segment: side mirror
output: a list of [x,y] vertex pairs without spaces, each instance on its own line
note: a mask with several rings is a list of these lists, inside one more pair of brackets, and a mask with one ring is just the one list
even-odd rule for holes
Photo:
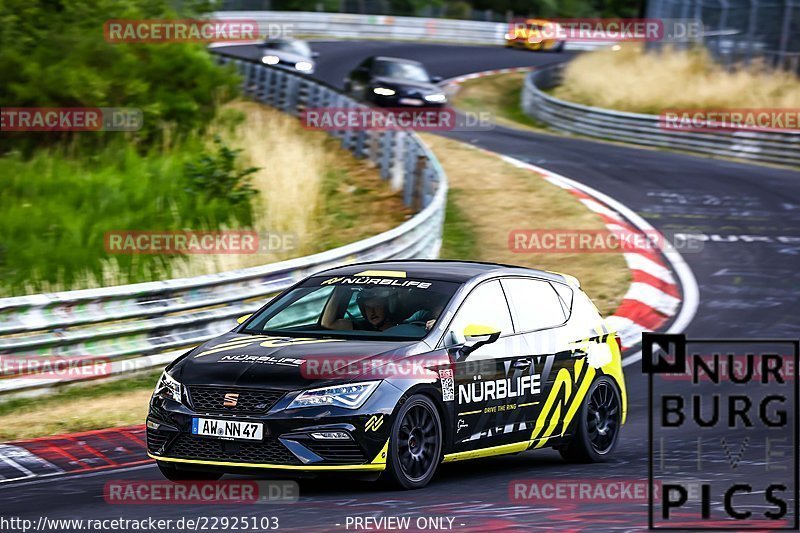
[[501,333],[496,327],[470,324],[464,329],[464,336],[466,340],[460,350],[460,354],[464,358],[482,346],[496,342],[499,338]]
[[438,83],[442,81],[443,80],[442,76],[432,76],[431,79],[432,83]]
[[237,323],[240,324],[241,324],[247,320],[252,316],[252,312],[251,314],[247,314],[242,316],[237,319]]
[[320,56],[320,53],[316,51],[312,51],[311,53],[311,57],[314,58],[316,58]]

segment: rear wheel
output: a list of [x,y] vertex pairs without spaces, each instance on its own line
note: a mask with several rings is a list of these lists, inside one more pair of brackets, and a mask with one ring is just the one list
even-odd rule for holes
[[582,406],[576,415],[576,428],[573,438],[567,446],[559,450],[563,458],[570,462],[580,463],[601,462],[608,460],[617,443],[622,414],[620,394],[616,385],[609,376],[600,376],[593,383],[588,390]]
[[222,473],[214,472],[207,472],[187,470],[181,470],[167,463],[157,461],[157,464],[163,476],[167,479],[174,482],[189,481],[202,481],[200,480],[214,481],[220,479],[223,475]]
[[406,489],[414,489],[423,487],[428,484],[435,474],[441,459],[442,441],[442,428],[438,411],[432,401],[424,395],[414,395],[403,404],[392,426],[387,464],[387,476],[394,484]]

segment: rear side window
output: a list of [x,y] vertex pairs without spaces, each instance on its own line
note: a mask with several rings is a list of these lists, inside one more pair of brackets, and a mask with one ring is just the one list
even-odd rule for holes
[[523,278],[509,278],[502,280],[503,287],[508,299],[511,309],[515,332],[519,333],[550,328],[562,325],[567,319],[567,313],[564,302],[561,296],[551,284],[545,281]]

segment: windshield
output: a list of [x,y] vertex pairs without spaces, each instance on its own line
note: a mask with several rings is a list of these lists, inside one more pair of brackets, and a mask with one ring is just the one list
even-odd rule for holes
[[312,277],[278,299],[249,320],[243,332],[254,334],[276,334],[292,336],[320,335],[340,338],[390,340],[420,340],[433,328],[458,287],[458,283],[394,277],[367,276]]
[[287,52],[309,57],[311,56],[311,50],[307,43],[300,41],[268,41],[264,43],[264,48]]
[[398,62],[379,61],[375,63],[374,70],[375,75],[421,82],[430,82],[430,78],[424,68],[417,64],[412,63]]

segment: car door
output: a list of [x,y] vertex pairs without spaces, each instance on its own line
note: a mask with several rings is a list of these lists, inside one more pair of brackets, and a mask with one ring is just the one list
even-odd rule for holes
[[[526,429],[519,424],[517,411],[522,398],[538,387],[530,372],[530,368],[519,355],[523,353],[519,337],[515,335],[508,304],[499,280],[495,279],[483,282],[471,291],[457,311],[447,328],[442,343],[456,359],[454,366],[455,391],[453,401],[448,403],[454,420],[453,447],[454,452],[469,451],[527,439]],[[464,330],[469,325],[487,326],[500,331],[500,337],[497,341],[480,347],[465,358],[459,358],[456,354],[465,341]]]
[[572,289],[566,285],[540,279],[520,277],[502,279],[502,285],[508,300],[516,335],[520,337],[520,346],[524,355],[523,360],[530,362],[532,374],[537,375],[541,388],[538,394],[530,394],[523,403],[527,406],[520,411],[521,419],[531,430],[530,435],[539,444],[544,439],[561,433],[563,420],[567,413],[569,400],[573,395],[577,386],[574,379],[575,362],[585,354],[579,350],[573,350],[578,339],[573,339],[571,329],[566,326],[571,312],[572,300]]

